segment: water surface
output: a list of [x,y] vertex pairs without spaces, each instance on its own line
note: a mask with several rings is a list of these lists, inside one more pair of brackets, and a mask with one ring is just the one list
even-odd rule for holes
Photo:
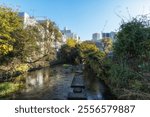
[[49,67],[39,70],[27,73],[27,74],[20,76],[21,77],[25,77],[25,87],[19,92],[15,94],[10,98],[15,99],[31,99],[37,100],[35,99],[50,100],[58,99],[63,100],[67,99],[68,94],[71,89],[71,87],[70,87],[74,74],[71,69],[72,68],[66,69],[61,66],[55,66],[57,67],[49,68]]

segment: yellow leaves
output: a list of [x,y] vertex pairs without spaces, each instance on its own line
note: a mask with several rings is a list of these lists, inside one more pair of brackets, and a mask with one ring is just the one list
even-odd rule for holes
[[91,51],[95,52],[99,50],[96,46],[95,44],[91,43],[84,42],[80,44],[80,48],[82,52]]
[[67,42],[66,42],[69,47],[75,47],[76,43],[77,45],[77,40],[71,38],[67,39]]
[[20,73],[27,72],[29,68],[30,67],[26,64],[17,64],[15,67],[15,71],[17,71],[22,72]]
[[21,24],[20,20],[21,20],[18,16],[16,11],[14,11],[10,8],[4,7],[5,6],[0,6],[0,56],[1,54],[0,58],[1,57],[8,54],[10,52],[14,50],[13,46],[14,46],[13,44],[16,40],[16,38],[14,38],[14,34],[16,31],[16,30],[20,28],[22,24]]
[[21,22],[20,24],[21,19],[18,17],[17,12],[12,11],[11,9],[5,8],[0,7],[0,22],[1,20],[0,25],[0,32],[7,33],[13,32],[15,30],[21,26]]
[[13,50],[13,46],[7,44],[4,44],[0,45],[0,52],[2,55],[6,55],[7,54],[11,51]]

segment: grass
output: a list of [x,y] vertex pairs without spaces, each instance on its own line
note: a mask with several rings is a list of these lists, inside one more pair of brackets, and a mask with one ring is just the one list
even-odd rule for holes
[[149,100],[150,98],[150,94],[148,93],[146,93],[142,91],[136,91],[132,89],[120,88],[116,89],[118,88],[113,88],[112,92],[113,90],[113,92],[117,97],[117,99],[122,100]]
[[20,88],[24,85],[20,83],[7,82],[3,82],[5,83],[0,83],[0,98],[6,97],[7,96],[20,90]]

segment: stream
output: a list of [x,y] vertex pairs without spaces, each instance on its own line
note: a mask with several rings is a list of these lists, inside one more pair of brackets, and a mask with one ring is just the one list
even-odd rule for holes
[[[66,68],[61,65],[50,68],[49,66],[40,70],[32,71],[20,76],[25,78],[25,85],[23,89],[22,89],[18,92],[8,97],[8,99],[19,100],[66,100],[68,96],[68,93],[73,90],[72,89],[70,86],[72,82],[75,72],[75,66],[72,66],[68,68]],[[99,100],[104,99],[102,95],[102,93],[104,90],[103,86],[96,81],[97,80],[89,81],[87,79],[86,83],[86,87],[88,88],[85,89],[87,93],[87,99],[90,100]]]

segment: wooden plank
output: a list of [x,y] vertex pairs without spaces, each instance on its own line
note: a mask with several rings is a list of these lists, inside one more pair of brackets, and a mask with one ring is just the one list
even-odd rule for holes
[[86,94],[84,93],[76,93],[70,92],[68,95],[68,100],[87,100]]

